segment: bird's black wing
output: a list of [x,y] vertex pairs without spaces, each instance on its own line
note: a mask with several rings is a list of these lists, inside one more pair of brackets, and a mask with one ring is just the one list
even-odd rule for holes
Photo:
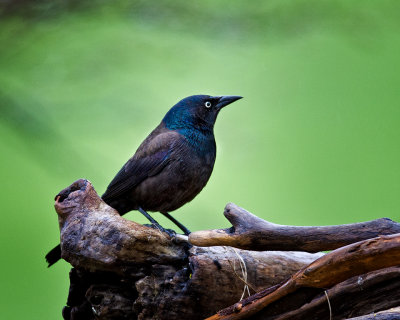
[[117,198],[135,187],[148,177],[154,176],[163,170],[168,163],[172,160],[170,155],[172,151],[178,145],[180,140],[182,139],[179,134],[173,131],[169,131],[153,136],[149,136],[138,149],[133,157],[124,165],[111,182],[102,197],[103,200],[108,201]]

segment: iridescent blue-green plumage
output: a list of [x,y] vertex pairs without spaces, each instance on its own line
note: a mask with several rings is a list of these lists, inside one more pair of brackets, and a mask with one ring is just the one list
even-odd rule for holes
[[[129,211],[141,209],[165,213],[175,210],[193,199],[204,187],[209,179],[213,169],[216,155],[216,147],[214,135],[214,125],[219,111],[225,106],[241,98],[237,96],[221,96],[195,95],[183,99],[170,109],[160,123],[141,144],[131,159],[124,165],[111,182],[102,197],[107,204],[114,208],[122,215]],[[60,248],[54,248],[46,257],[50,265],[56,262],[60,254]]]

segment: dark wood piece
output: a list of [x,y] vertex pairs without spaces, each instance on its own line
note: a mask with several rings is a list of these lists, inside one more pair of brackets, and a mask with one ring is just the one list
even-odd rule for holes
[[386,235],[400,233],[400,224],[387,218],[383,218],[371,221],[344,225],[328,226],[292,226],[280,225],[268,222],[254,215],[242,208],[232,203],[230,203],[225,206],[224,215],[232,224],[232,228],[201,231],[190,233],[189,240],[193,245],[202,246],[218,246],[222,245],[251,250],[281,250],[315,252],[331,250],[359,241],[376,237],[382,235]]

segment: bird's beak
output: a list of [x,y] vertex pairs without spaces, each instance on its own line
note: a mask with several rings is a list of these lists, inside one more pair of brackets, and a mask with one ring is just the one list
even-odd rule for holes
[[218,99],[219,99],[217,104],[216,107],[218,109],[220,109],[224,107],[229,104],[233,103],[233,102],[238,100],[244,97],[238,96],[222,96],[220,97],[214,97]]

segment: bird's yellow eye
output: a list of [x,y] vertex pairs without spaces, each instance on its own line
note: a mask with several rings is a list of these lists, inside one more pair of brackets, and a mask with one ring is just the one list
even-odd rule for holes
[[205,106],[206,108],[210,108],[212,104],[210,103],[212,102],[207,101],[206,103],[205,101]]

